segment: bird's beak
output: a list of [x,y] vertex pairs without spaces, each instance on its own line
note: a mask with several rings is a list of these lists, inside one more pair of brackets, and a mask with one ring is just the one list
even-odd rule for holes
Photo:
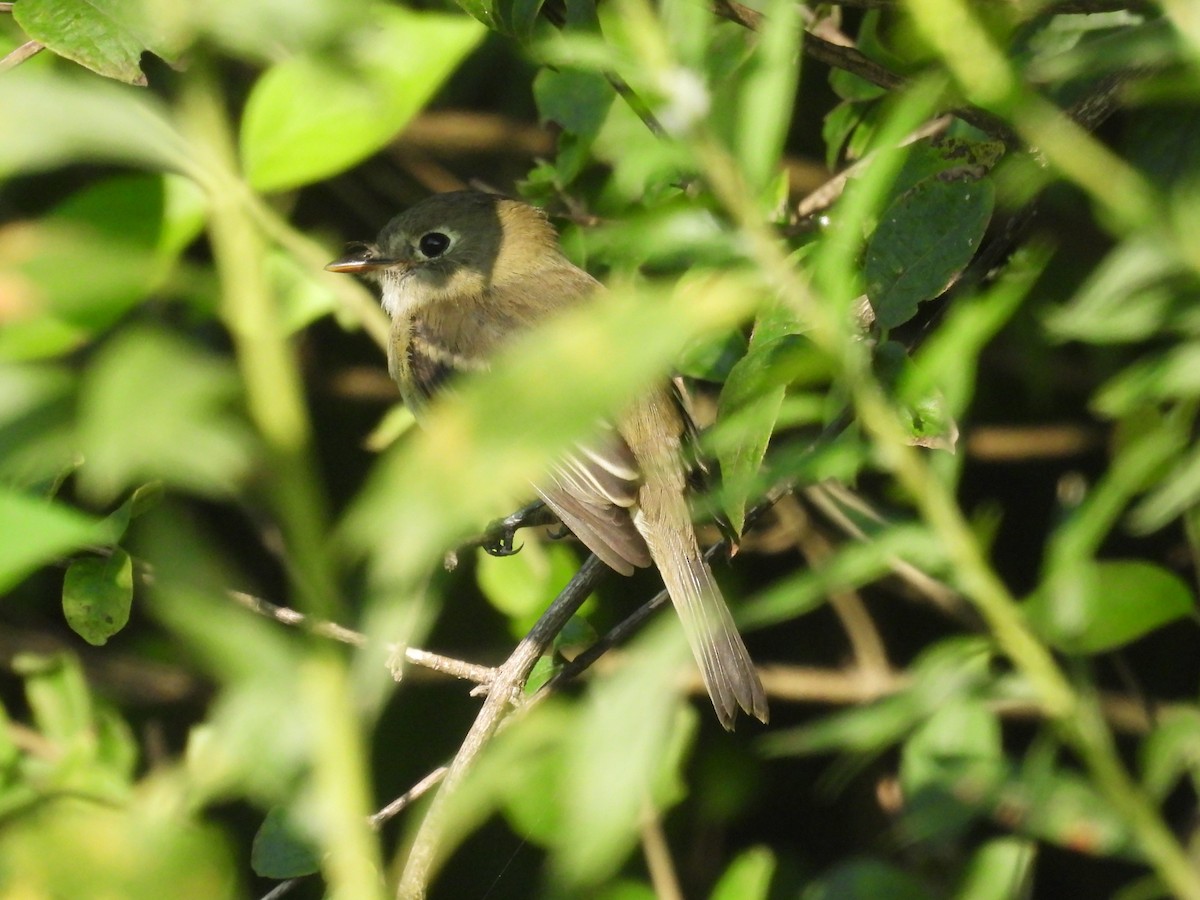
[[358,274],[373,272],[379,269],[395,265],[401,261],[382,257],[376,245],[361,243],[352,243],[347,246],[342,256],[329,263],[324,267],[328,271],[339,273]]

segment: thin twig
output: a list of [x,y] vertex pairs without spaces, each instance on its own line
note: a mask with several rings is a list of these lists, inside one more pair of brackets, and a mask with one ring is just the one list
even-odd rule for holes
[[44,49],[44,45],[37,41],[31,40],[22,44],[0,59],[0,72],[12,69],[35,55]]
[[396,816],[414,801],[418,799],[443,780],[448,770],[446,766],[440,766],[428,774],[407,791],[389,803],[370,817],[370,823],[377,828]]
[[[440,766],[429,773],[405,792],[390,802],[378,811],[370,816],[368,821],[373,828],[377,829],[397,815],[439,783],[445,775],[447,770],[445,766]],[[302,882],[311,877],[306,875],[287,879],[281,882],[260,899],[262,900],[277,900],[289,893]]]
[[871,59],[856,48],[844,46],[830,41],[816,35],[810,31],[805,34],[802,46],[806,55],[833,68],[841,69],[852,73],[872,84],[890,91],[897,91],[907,86],[908,80]]
[[[760,670],[764,687],[773,700],[829,706],[855,706],[874,702],[902,691],[911,686],[912,678],[906,673],[894,672],[885,680],[866,675],[858,669],[829,669],[816,667],[770,665]],[[1155,723],[1147,712],[1149,704],[1145,698],[1117,692],[1108,691],[1098,693],[1097,699],[1105,719],[1112,728],[1123,733],[1137,735],[1148,733]],[[987,702],[988,709],[1007,719],[1030,720],[1045,720],[1045,709],[1034,700],[994,699]],[[1187,705],[1154,702],[1155,720],[1186,713]]]
[[[259,597],[241,591],[229,590],[228,596],[246,609],[287,625],[301,628],[309,633],[360,648],[369,643],[366,635],[333,622],[316,620],[291,608],[279,606]],[[496,670],[454,658],[444,656],[421,649],[388,643],[386,647],[394,657],[403,657],[404,661],[417,666],[481,685],[488,685],[494,680]]]
[[[829,591],[828,601],[848,638],[857,669],[867,678],[887,679],[892,672],[884,641],[861,596],[855,589],[843,588]],[[818,569],[834,555],[832,544],[810,525],[804,511],[794,497],[785,497],[776,507],[776,511],[786,529],[791,532],[793,543],[811,568]]]
[[[803,220],[832,205],[842,194],[848,181],[874,161],[879,151],[872,151],[844,169],[801,199],[797,205],[796,212],[799,219]],[[941,115],[921,125],[898,143],[897,147],[904,147],[944,132],[952,123],[953,117],[949,115]]]
[[640,831],[642,848],[654,893],[658,900],[683,900],[684,896],[661,822],[653,805],[647,800],[643,805]]
[[[846,512],[847,507],[882,526],[888,521],[854,492],[835,483],[824,483],[804,488],[804,498],[846,535],[862,542],[870,541],[870,537]],[[894,576],[911,587],[940,611],[966,627],[977,628],[982,624],[978,616],[957,591],[908,562],[890,555],[886,560]]]

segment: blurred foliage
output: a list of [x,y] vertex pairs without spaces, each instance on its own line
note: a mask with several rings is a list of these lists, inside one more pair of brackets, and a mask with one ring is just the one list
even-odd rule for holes
[[[1196,574],[1199,535],[1200,29],[1186,0],[977,3],[955,0],[830,4],[672,0],[460,0],[459,7],[366,0],[16,0],[0,17],[0,347],[0,814],[0,895],[13,896],[255,897],[296,876],[295,896],[380,897],[427,886],[433,896],[806,898],[1100,896],[1200,896],[1195,807],[1200,786]],[[523,530],[516,559],[483,557],[442,573],[443,555],[528,498],[528,483],[561,448],[674,368],[693,380],[712,472],[701,506],[740,537],[739,553],[718,575],[766,670],[773,725],[725,735],[693,692],[675,619],[665,615],[606,655],[587,679],[545,698],[535,690],[657,590],[654,578],[608,579],[539,664],[522,704],[450,794],[437,830],[424,800],[368,819],[455,754],[477,708],[467,685],[400,666],[405,648],[431,647],[480,665],[501,661],[580,565],[575,548]],[[399,207],[475,179],[547,207],[570,255],[611,286],[604,300],[527,337],[412,429],[382,371],[386,324],[367,288],[321,270],[343,239],[371,237]],[[330,621],[355,630],[348,647],[330,640]]]

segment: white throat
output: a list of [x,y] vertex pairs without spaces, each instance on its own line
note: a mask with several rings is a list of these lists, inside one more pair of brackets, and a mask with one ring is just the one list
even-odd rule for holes
[[381,304],[385,312],[393,319],[410,314],[420,305],[420,291],[412,272],[408,271],[397,275],[381,278]]

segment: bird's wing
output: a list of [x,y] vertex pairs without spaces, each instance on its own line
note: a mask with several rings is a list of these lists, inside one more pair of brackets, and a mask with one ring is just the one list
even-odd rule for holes
[[629,447],[614,428],[606,425],[596,438],[580,444],[552,467],[547,483],[538,486],[539,494],[564,523],[592,552],[613,569],[627,575],[637,568],[651,565],[650,554],[631,517],[631,509],[636,502],[641,481],[641,473]]

